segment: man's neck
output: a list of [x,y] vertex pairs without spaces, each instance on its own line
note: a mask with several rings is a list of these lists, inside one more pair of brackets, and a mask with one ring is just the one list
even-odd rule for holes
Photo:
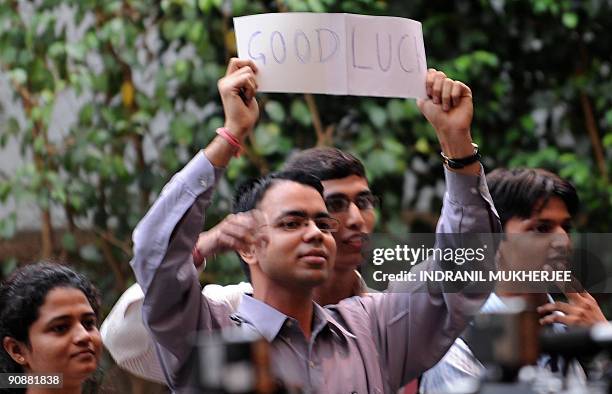
[[309,339],[312,331],[313,309],[313,294],[312,289],[287,288],[283,286],[277,286],[268,284],[265,286],[254,286],[253,297],[258,300],[267,304],[282,313],[297,320],[300,327],[306,339]]
[[344,268],[342,269],[334,269],[326,282],[314,289],[314,298],[317,303],[321,305],[331,305],[339,303],[342,300],[354,296],[357,283],[356,283],[359,279],[353,268]]

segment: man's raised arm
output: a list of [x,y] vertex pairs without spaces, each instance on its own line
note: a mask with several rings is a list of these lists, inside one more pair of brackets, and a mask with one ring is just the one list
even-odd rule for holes
[[[383,362],[388,371],[391,391],[402,386],[435,364],[445,353],[486,299],[488,293],[472,294],[468,292],[445,292],[443,287],[435,283],[431,286],[418,281],[406,283],[395,282],[386,293],[349,301],[361,303],[366,309],[377,333],[376,342]],[[501,231],[501,226],[486,184],[483,171],[471,139],[470,128],[473,112],[471,90],[463,83],[449,79],[441,72],[430,70],[427,77],[428,100],[418,100],[418,107],[434,128],[442,148],[445,164],[446,189],[441,216],[437,225],[436,250],[456,249],[464,246],[460,238],[450,234],[488,234]],[[431,260],[420,264],[416,269],[439,270],[441,266],[439,261]],[[494,268],[493,247],[486,257],[489,268]]]
[[187,379],[185,364],[191,352],[191,345],[186,337],[198,330],[213,329],[230,324],[229,310],[225,304],[207,301],[202,295],[192,257],[192,251],[204,222],[204,210],[210,203],[214,189],[226,165],[239,150],[243,140],[252,130],[259,116],[259,110],[255,95],[257,87],[255,79],[256,67],[252,61],[233,59],[229,63],[226,75],[219,81],[218,86],[225,113],[225,127],[217,131],[218,135],[203,151],[198,153],[164,188],[156,201],[134,231],[134,256],[131,265],[145,296],[143,306],[143,319],[154,339],[164,372],[170,386],[174,389]]

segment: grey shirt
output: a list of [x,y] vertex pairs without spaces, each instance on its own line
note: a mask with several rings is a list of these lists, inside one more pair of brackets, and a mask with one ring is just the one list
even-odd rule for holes
[[[315,304],[312,337],[307,341],[294,320],[262,302],[245,295],[237,313],[245,330],[255,330],[271,344],[272,371],[287,384],[301,387],[305,392],[328,393],[392,393],[438,361],[484,302],[488,294],[445,293],[438,289],[421,288],[349,298],[336,305],[323,308]],[[175,392],[197,392],[191,379],[189,359],[193,349],[187,337],[197,331],[213,330],[237,325],[230,317],[232,310],[224,303],[216,302],[202,295],[191,253],[204,221],[204,210],[210,203],[213,190],[223,171],[213,167],[203,153],[199,154],[165,186],[157,200],[134,231],[134,257],[131,264],[144,293],[143,318],[156,343],[156,350],[169,385]],[[446,171],[447,190],[437,232],[448,233],[491,233],[500,231],[500,225],[483,176],[467,176]],[[456,245],[436,245],[443,248]]]

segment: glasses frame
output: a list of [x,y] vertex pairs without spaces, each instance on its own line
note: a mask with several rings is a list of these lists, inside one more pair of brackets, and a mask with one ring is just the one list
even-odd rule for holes
[[[286,232],[296,232],[304,229],[308,227],[308,223],[312,221],[320,232],[327,234],[331,234],[338,231],[340,227],[340,221],[332,217],[308,217],[296,215],[289,215],[282,218],[274,223],[261,225],[260,228],[268,226]],[[282,221],[287,218],[292,218],[297,219],[302,223],[296,228],[287,228],[282,226]],[[317,224],[317,220],[323,219],[332,223],[335,223],[335,228],[331,229],[324,229],[320,228]]]
[[[338,199],[347,202],[346,206],[340,210],[331,210],[328,204],[328,199],[324,199],[328,211],[332,214],[344,213],[348,211],[351,203],[355,204],[356,207],[361,211],[373,210],[377,209],[380,205],[381,199],[377,196],[371,193],[365,195],[358,195],[357,197],[352,199],[347,197],[343,195],[333,197],[330,200]],[[357,198],[366,196],[371,197],[371,207],[365,208],[360,208],[355,199]]]

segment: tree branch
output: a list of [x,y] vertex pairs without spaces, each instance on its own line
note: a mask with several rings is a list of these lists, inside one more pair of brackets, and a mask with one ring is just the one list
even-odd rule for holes
[[132,246],[131,242],[125,242],[118,239],[109,231],[105,231],[94,227],[93,231],[96,235],[110,244],[120,249],[127,257],[132,258]]
[[316,103],[312,94],[303,94],[308,108],[311,115],[312,122],[316,132],[317,140],[316,146],[327,146],[331,144],[331,141],[328,140],[326,136],[326,132],[323,128],[318,109]]
[[105,259],[110,266],[113,273],[116,279],[115,288],[119,293],[125,289],[125,278],[122,271],[119,263],[116,259],[112,252],[112,249],[110,245],[105,239],[101,239],[100,246]]
[[585,124],[593,149],[598,168],[606,184],[609,182],[607,169],[603,147],[599,134],[592,108],[589,98],[585,92],[581,92],[580,96],[582,108],[585,116]]
[[[46,260],[52,257],[54,248],[53,231],[53,227],[50,212],[50,206],[41,209],[41,239],[42,243],[41,252],[41,259]],[[26,115],[31,118],[32,109],[38,105],[38,101],[32,96],[29,89],[13,80],[12,84],[14,88],[18,93],[21,99]],[[43,138],[44,146],[48,149],[48,141],[46,133],[40,120],[35,120],[32,125],[32,141],[34,142],[39,136]],[[45,159],[41,154],[32,149],[35,166],[38,172],[43,176],[47,166]],[[42,190],[50,190],[50,186],[46,180],[43,180]],[[49,206],[51,202],[49,198],[47,199]],[[48,152],[47,157],[50,157],[50,152]]]
[[[600,173],[606,184],[609,183],[607,168],[602,142],[599,133],[596,122],[592,105],[588,96],[583,89],[580,93],[581,106],[585,117],[585,124],[594,153],[596,163]],[[580,75],[584,74],[588,68],[589,62],[589,57],[586,46],[581,40],[579,50],[581,61],[581,66],[576,73]]]

